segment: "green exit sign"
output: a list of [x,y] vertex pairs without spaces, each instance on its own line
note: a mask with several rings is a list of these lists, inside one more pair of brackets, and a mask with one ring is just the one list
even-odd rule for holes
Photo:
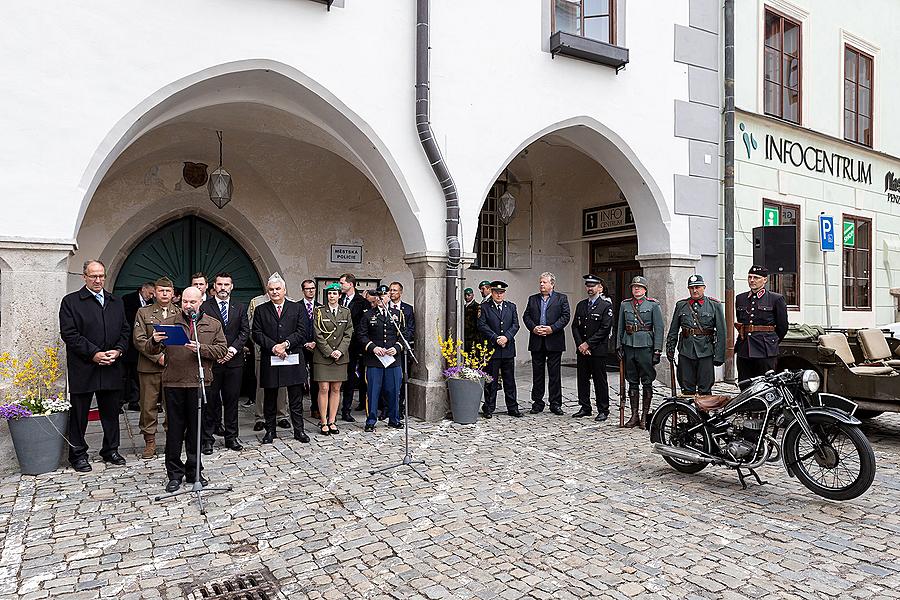
[[855,224],[851,221],[843,221],[843,246],[854,247],[855,245]]
[[780,218],[779,209],[775,207],[764,207],[764,226],[775,226],[779,225]]

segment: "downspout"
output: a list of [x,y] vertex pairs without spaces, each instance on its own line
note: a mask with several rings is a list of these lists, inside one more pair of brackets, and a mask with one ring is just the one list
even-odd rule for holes
[[734,172],[735,168],[734,139],[735,106],[734,93],[734,0],[724,0],[724,100],[725,106],[724,121],[724,273],[726,328],[726,355],[724,379],[731,384],[735,381],[734,348],[735,339],[734,318],[734,299],[735,295],[734,284],[735,235],[734,228],[735,207],[734,198]]
[[461,249],[459,239],[459,203],[457,190],[441,152],[434,138],[429,116],[429,8],[430,0],[417,0],[416,47],[416,125],[419,138],[427,158],[442,189],[446,205],[446,238],[447,248],[445,308],[446,328],[454,337],[458,337],[458,282],[460,277]]

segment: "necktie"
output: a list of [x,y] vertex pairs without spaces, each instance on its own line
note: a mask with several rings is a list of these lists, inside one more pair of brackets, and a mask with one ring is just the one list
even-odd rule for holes
[[280,319],[282,312],[282,306],[284,305],[278,305],[280,306],[276,306],[276,310],[278,318]]
[[167,308],[163,308],[162,310],[163,314],[163,319],[166,319],[167,317]]
[[102,308],[104,305],[104,298],[102,292],[100,292],[95,294],[95,296]]
[[313,319],[313,305],[311,302],[307,302],[307,307],[308,317],[310,321],[311,323]]
[[222,317],[223,325],[228,326],[228,315],[227,304],[223,300],[220,304],[220,312]]
[[332,308],[332,312],[333,316],[336,316],[337,313],[336,308]]

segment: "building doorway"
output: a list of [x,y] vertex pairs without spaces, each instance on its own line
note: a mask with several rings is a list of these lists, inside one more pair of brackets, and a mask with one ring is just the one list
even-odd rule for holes
[[619,305],[623,299],[630,297],[630,282],[635,276],[642,275],[643,271],[640,264],[634,259],[638,252],[637,237],[626,237],[591,242],[590,251],[590,272],[602,278],[606,286],[607,293],[613,305],[614,315],[613,325],[609,343],[609,364],[618,364],[615,351],[617,332],[617,318]]

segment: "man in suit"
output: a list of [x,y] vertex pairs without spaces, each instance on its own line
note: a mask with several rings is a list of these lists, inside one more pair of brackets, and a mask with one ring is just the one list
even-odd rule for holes
[[724,364],[726,336],[724,312],[721,301],[704,295],[706,287],[702,275],[694,274],[689,277],[687,283],[690,296],[676,303],[666,343],[666,355],[674,363],[676,346],[678,351],[677,373],[682,392],[689,395],[697,394],[704,395],[711,394],[715,376],[714,368]]
[[481,312],[478,318],[478,329],[494,352],[486,368],[493,380],[486,386],[483,416],[487,419],[491,418],[496,406],[498,378],[502,376],[508,415],[515,417],[523,416],[518,407],[515,379],[515,336],[519,329],[516,305],[505,300],[507,284],[501,281],[495,281],[490,284],[492,288],[491,297],[482,304]]
[[735,298],[735,324],[738,334],[735,344],[735,353],[739,382],[765,373],[776,368],[780,342],[788,332],[788,319],[786,302],[783,295],[766,290],[768,271],[766,267],[755,265],[748,272],[748,281],[749,291],[738,294]]
[[573,321],[572,332],[577,352],[577,389],[581,409],[572,416],[578,418],[591,416],[590,387],[593,382],[598,413],[595,420],[601,422],[608,418],[609,410],[609,391],[605,367],[608,344],[613,318],[613,310],[611,302],[601,296],[600,292],[602,283],[599,277],[590,274],[583,276],[588,297],[577,304]]
[[[140,355],[137,367],[140,384],[140,416],[139,425],[145,441],[145,447],[142,454],[143,459],[153,459],[156,454],[156,436],[158,421],[159,408],[164,402],[162,383],[162,375],[165,365],[165,356],[151,343],[154,330],[153,325],[160,323],[180,310],[171,302],[174,295],[174,283],[167,277],[161,277],[155,283],[155,295],[156,301],[152,304],[142,308],[137,312],[132,334],[132,340]],[[164,421],[164,430],[168,422]]]
[[104,435],[100,455],[106,463],[124,466],[125,460],[118,452],[120,438],[119,425],[120,400],[122,393],[124,369],[121,358],[127,350],[130,327],[126,320],[122,300],[103,290],[106,275],[104,263],[96,260],[87,260],[83,266],[84,285],[80,290],[66,295],[62,300],[59,313],[60,335],[66,346],[68,383],[72,407],[70,413],[68,428],[69,460],[75,470],[81,472],[92,471],[87,454],[88,447],[84,439],[92,397],[96,396]]
[[[363,346],[366,375],[368,386],[367,416],[364,432],[374,432],[383,388],[386,392],[385,396],[387,404],[388,427],[398,428],[402,427],[399,405],[399,394],[402,378],[401,356],[405,348],[400,340],[397,329],[403,330],[407,327],[404,315],[400,310],[392,307],[382,300],[389,294],[388,286],[380,285],[375,292],[379,299],[378,304],[364,311],[360,324],[360,342]],[[386,366],[382,361],[386,357],[393,357],[393,361]]]
[[201,291],[202,297],[202,302],[205,302],[208,298],[207,294],[209,286],[206,275],[202,272],[197,272],[192,275],[191,280],[191,286],[196,288]]
[[314,318],[314,308],[322,304],[316,300],[316,295],[317,289],[315,280],[307,279],[302,282],[303,299],[301,302],[303,316],[307,319],[306,326],[307,324],[308,339],[304,344],[304,348],[303,352],[308,371],[308,375],[306,388],[309,393],[311,400],[311,418],[318,419],[319,415],[317,401],[318,389],[318,385],[313,378],[313,353],[315,349]]
[[267,281],[267,291],[270,301],[261,305],[256,309],[251,330],[252,339],[260,346],[260,386],[264,391],[265,434],[261,440],[263,444],[271,444],[276,436],[276,404],[279,388],[286,387],[291,420],[295,439],[305,443],[310,441],[304,430],[302,403],[304,386],[307,380],[306,364],[302,351],[308,336],[300,303],[286,300],[286,283],[279,274],[275,273]]
[[[254,432],[264,431],[265,427],[265,421],[263,409],[263,400],[256,392],[258,378],[256,375],[258,369],[258,365],[255,359],[255,352],[251,352],[251,356],[253,360],[251,363],[254,374],[253,380],[254,390],[252,394],[254,409],[255,423],[253,429]],[[288,409],[286,395],[279,394],[277,402],[277,427],[285,429],[290,428],[291,424],[288,418]],[[252,330],[254,315],[257,307],[270,301],[268,294],[264,294],[252,298],[247,309],[249,322]],[[248,345],[255,348],[252,338]],[[291,296],[285,296],[286,300],[292,300]]]
[[523,316],[523,322],[530,332],[528,348],[532,355],[533,378],[531,414],[538,414],[544,410],[545,369],[549,379],[549,399],[550,411],[557,415],[562,415],[561,369],[561,357],[565,349],[565,328],[570,319],[570,309],[567,296],[555,291],[555,275],[550,272],[543,272],[539,279],[539,293],[529,297]]
[[[624,361],[624,373],[629,386],[628,391],[632,414],[625,427],[631,428],[638,426],[645,430],[652,401],[652,384],[656,376],[655,366],[660,362],[665,330],[659,301],[647,295],[649,285],[647,279],[641,276],[635,276],[631,283],[631,297],[623,300],[619,307],[617,333],[617,352],[620,360]],[[642,403],[639,417],[639,398]],[[643,396],[639,396],[642,385]]]
[[[393,281],[388,287],[388,303],[389,307],[399,311],[403,314],[406,327],[402,331],[411,348],[415,349],[415,319],[413,305],[402,301],[403,285],[397,281]],[[399,408],[401,417],[405,416],[406,401],[405,390],[401,382],[399,393]],[[409,364],[401,364],[403,371],[403,381],[407,381]]]
[[[242,304],[232,300],[233,278],[228,272],[219,272],[214,279],[214,297],[208,298],[202,306],[202,312],[219,321],[222,325],[228,346],[226,355],[213,363],[213,380],[209,387],[208,404],[205,408],[202,438],[202,453],[208,455],[212,453],[214,442],[213,434],[223,435],[225,447],[235,451],[243,450],[239,440],[238,413],[238,405],[243,367],[243,348],[250,336],[250,327],[246,309]],[[224,427],[221,421],[224,408]]]
[[[140,411],[139,396],[139,378],[137,368],[140,354],[133,344],[131,336],[129,336],[129,347],[124,358],[126,371],[124,387],[123,402],[129,410]],[[132,328],[138,310],[153,302],[155,285],[153,282],[146,282],[137,290],[122,296],[127,324]]]
[[348,377],[343,389],[342,410],[342,420],[348,422],[356,421],[351,414],[354,388],[359,390],[357,410],[363,410],[366,394],[366,380],[360,376],[363,368],[361,359],[363,351],[363,346],[360,342],[359,335],[359,325],[364,311],[369,307],[369,303],[357,293],[355,275],[346,272],[338,279],[343,293],[339,303],[350,310],[354,329],[349,350]]

